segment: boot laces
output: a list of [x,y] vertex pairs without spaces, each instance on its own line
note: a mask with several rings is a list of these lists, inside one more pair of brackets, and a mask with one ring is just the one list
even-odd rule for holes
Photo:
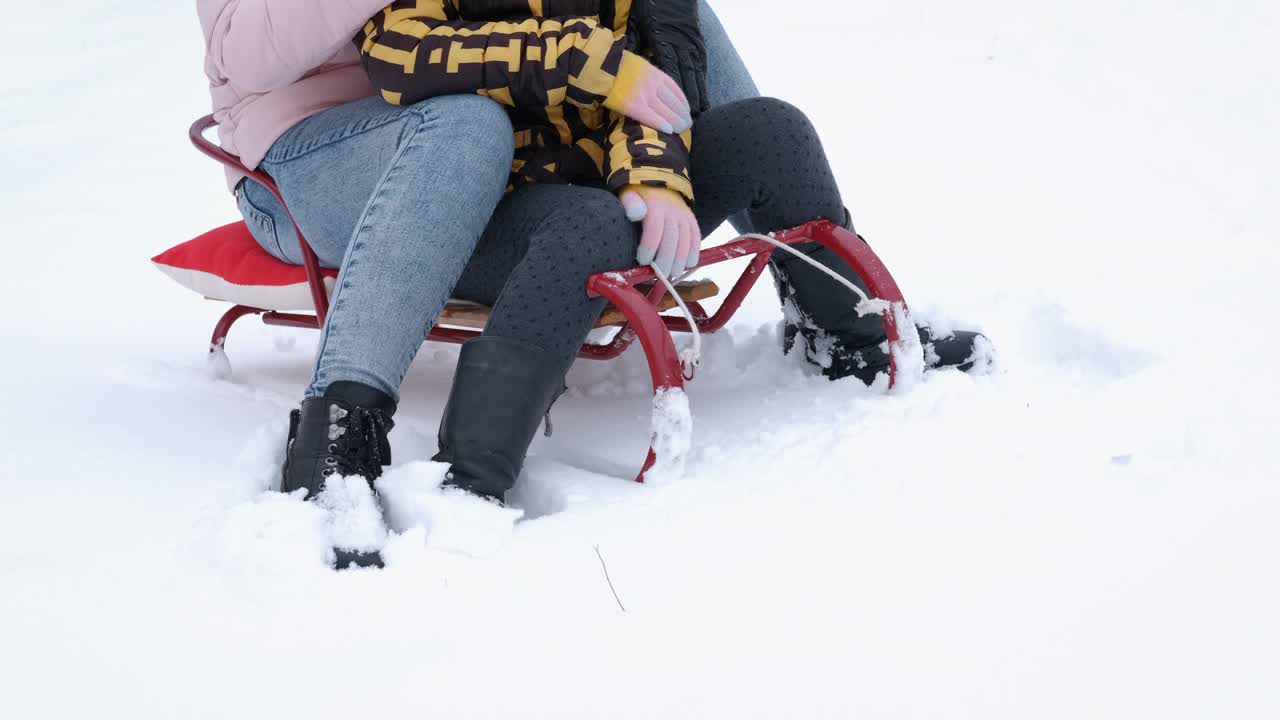
[[390,457],[384,457],[386,437],[391,425],[390,420],[381,410],[358,408],[348,411],[335,404],[330,406],[328,433],[328,454],[325,459],[326,468],[321,473],[326,477],[336,474],[347,476],[358,475],[372,481],[381,475],[385,458],[389,463]]

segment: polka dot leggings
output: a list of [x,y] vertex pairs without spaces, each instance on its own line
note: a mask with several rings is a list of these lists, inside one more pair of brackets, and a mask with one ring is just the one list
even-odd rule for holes
[[[566,371],[606,303],[601,299],[589,300],[584,291],[589,274],[634,266],[640,226],[627,221],[620,202],[609,191],[581,186],[549,185],[522,186],[502,200],[453,293],[456,297],[493,306],[493,313],[484,334],[523,341],[561,356]],[[695,213],[705,237],[731,216],[759,233],[780,230],[819,218],[847,221],[840,195],[817,134],[805,115],[788,103],[768,98],[752,98],[716,107],[700,116],[694,126],[693,178],[696,196]]]

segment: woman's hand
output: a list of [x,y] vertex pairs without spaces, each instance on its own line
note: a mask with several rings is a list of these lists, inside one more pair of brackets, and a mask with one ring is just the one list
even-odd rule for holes
[[690,105],[679,85],[669,76],[639,56],[629,51],[624,51],[623,58],[611,92],[604,101],[604,106],[653,129],[670,134],[682,133],[692,126]]
[[670,277],[675,277],[696,266],[700,253],[701,234],[696,218],[682,195],[666,188],[630,185],[619,196],[629,220],[644,223],[636,260],[643,267],[655,262],[660,273]]

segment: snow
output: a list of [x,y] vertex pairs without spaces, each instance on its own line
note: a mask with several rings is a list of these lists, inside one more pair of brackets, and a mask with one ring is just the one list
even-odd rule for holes
[[426,547],[476,558],[488,558],[499,552],[511,537],[515,524],[524,514],[523,509],[505,507],[454,488],[441,488],[449,468],[446,464],[430,462],[415,462],[395,468],[376,482],[392,528],[402,534],[421,529],[425,532]]
[[[707,337],[698,378],[686,392],[694,426],[683,475],[655,487],[631,484],[651,431],[648,374],[639,355],[574,368],[550,438],[539,438],[512,501],[525,516],[442,548],[425,511],[392,519],[386,571],[325,571],[331,515],[269,490],[283,447],[286,417],[309,373],[316,334],[241,323],[229,337],[230,379],[211,377],[204,353],[219,307],[180,290],[146,259],[235,215],[219,170],[186,146],[185,126],[207,108],[195,14],[184,2],[68,0],[57,11],[93,21],[50,40],[47,6],[10,8],[14,28],[0,53],[0,217],[7,221],[8,272],[0,286],[0,366],[8,380],[0,423],[0,714],[6,717],[319,718],[388,715],[460,717],[1272,718],[1280,716],[1280,509],[1275,275],[1280,268],[1280,4],[1263,0],[1218,5],[1188,0],[810,2],[789,14],[762,0],[720,0],[720,11],[766,91],[800,103],[819,126],[859,228],[894,272],[916,315],[941,328],[980,327],[994,338],[1000,361],[993,375],[929,374],[893,392],[826,381],[795,357],[780,356],[777,301],[762,283],[728,331]],[[402,490],[430,501],[441,470],[427,463],[457,350],[431,344],[410,371],[392,439]],[[725,288],[733,267],[711,274]]]
[[316,503],[324,510],[327,519],[326,534],[329,547],[368,553],[382,550],[388,540],[388,529],[379,500],[365,479],[358,477],[334,477],[329,479],[316,499]]
[[651,415],[651,442],[656,461],[645,477],[646,484],[661,485],[677,481],[685,475],[688,456],[693,444],[694,423],[688,396],[682,389],[661,389],[654,394]]

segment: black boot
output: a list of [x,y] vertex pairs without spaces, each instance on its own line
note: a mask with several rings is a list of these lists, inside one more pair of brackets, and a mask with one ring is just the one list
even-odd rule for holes
[[[790,352],[797,340],[803,341],[806,360],[821,368],[823,375],[832,380],[853,376],[870,386],[878,374],[890,372],[890,358],[883,318],[878,314],[859,316],[855,308],[859,300],[847,288],[816,268],[785,251],[778,251],[773,257],[774,276],[787,318],[784,330],[784,352]],[[978,357],[978,346],[987,340],[976,332],[958,331],[946,337],[935,337],[931,329],[918,325],[917,331],[925,351],[926,365],[931,368],[956,367],[963,371],[971,370]],[[851,282],[870,297],[870,291],[857,273],[832,250],[816,242],[793,247]],[[846,217],[845,228],[853,228]]]
[[445,484],[502,503],[506,494],[514,485],[521,471],[529,445],[552,404],[565,388],[563,361],[541,349],[519,341],[487,336],[469,341],[463,345],[450,395],[439,431],[439,453],[432,459],[452,465]]
[[986,336],[978,332],[957,330],[948,335],[935,334],[933,330],[926,326],[918,326],[917,330],[925,353],[926,365],[930,368],[956,368],[963,372],[968,372],[989,353],[990,343]]
[[382,467],[391,464],[391,452],[387,436],[394,424],[391,420],[397,406],[390,397],[376,389],[355,382],[337,382],[330,385],[322,397],[304,399],[300,409],[292,411],[287,453],[283,471],[282,492],[289,493],[301,488],[307,488],[307,499],[311,499],[323,489],[325,479],[333,474],[364,477],[371,483],[382,474]]
[[[879,373],[889,373],[890,364],[884,320],[879,314],[859,315],[856,309],[859,300],[848,288],[803,260],[785,251],[774,252],[771,266],[786,318],[783,340],[783,352],[790,352],[797,341],[802,341],[806,359],[821,369],[823,375],[833,380],[854,376],[869,386]],[[808,243],[792,247],[853,283],[870,297],[870,292],[858,274],[831,249],[818,243]]]
[[[325,481],[331,475],[364,477],[370,484],[381,475],[383,466],[391,464],[391,451],[387,436],[394,424],[392,420],[397,405],[391,398],[379,390],[355,382],[336,382],[329,386],[322,397],[304,399],[300,409],[291,412],[288,444],[283,471],[282,492],[289,493],[305,487],[307,500],[311,500],[323,490]],[[351,566],[381,566],[381,559],[375,554],[366,554],[337,549],[337,568],[342,569]]]

